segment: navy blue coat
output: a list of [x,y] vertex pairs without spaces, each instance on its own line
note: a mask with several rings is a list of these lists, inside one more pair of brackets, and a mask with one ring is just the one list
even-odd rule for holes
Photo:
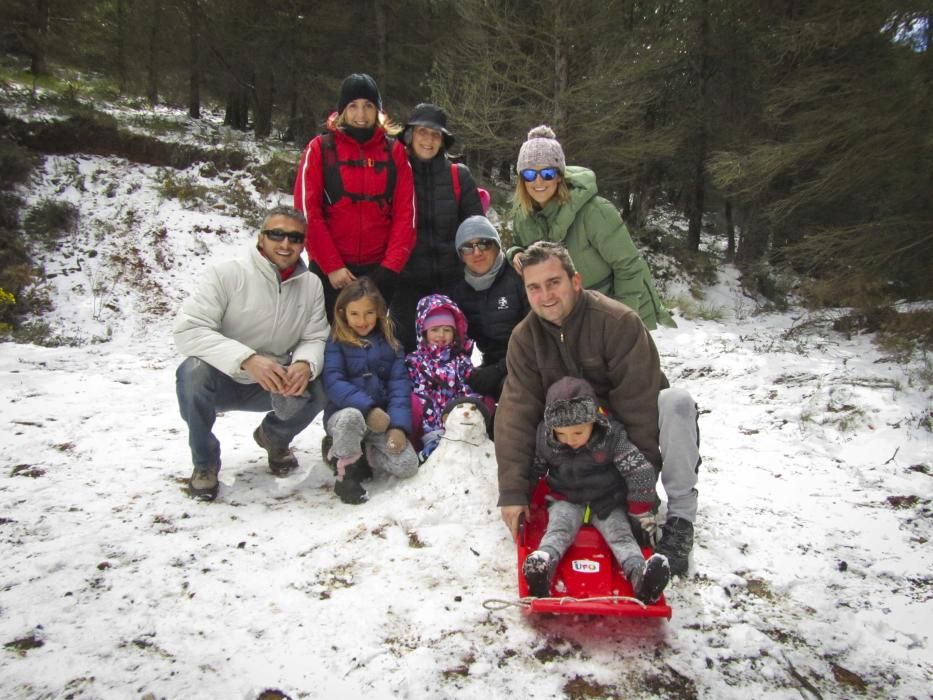
[[390,428],[398,428],[410,435],[412,422],[411,405],[411,386],[402,350],[393,349],[378,330],[374,330],[366,339],[368,343],[364,348],[328,340],[325,349],[323,384],[328,401],[324,415],[325,423],[335,411],[345,408],[357,408],[364,416],[373,408],[381,408],[387,412],[390,418]]

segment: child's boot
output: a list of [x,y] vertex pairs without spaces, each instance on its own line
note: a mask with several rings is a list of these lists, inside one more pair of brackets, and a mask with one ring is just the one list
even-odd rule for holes
[[330,452],[333,445],[333,439],[329,434],[325,434],[322,439],[321,451],[322,453],[322,459],[331,469],[333,474],[337,475],[337,458],[330,456]]
[[660,554],[654,554],[646,560],[637,563],[633,566],[622,568],[631,570],[626,574],[630,582],[636,597],[644,603],[649,604],[657,602],[670,579],[670,568],[667,558]]
[[356,467],[357,462],[363,457],[358,453],[352,457],[338,459],[336,464],[337,470],[337,480],[334,486],[334,491],[343,503],[355,505],[363,503],[368,500],[368,494],[361,484],[361,479],[359,471]]
[[549,597],[551,583],[556,567],[556,562],[553,562],[551,554],[543,550],[536,550],[527,556],[523,565],[523,573],[531,596],[538,597]]
[[341,480],[335,481],[334,491],[343,503],[354,505],[362,504],[368,500],[368,494],[361,484],[356,480],[347,475]]

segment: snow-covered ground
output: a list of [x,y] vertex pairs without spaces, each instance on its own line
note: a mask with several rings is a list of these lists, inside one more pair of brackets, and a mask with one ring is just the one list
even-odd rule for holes
[[932,697],[933,645],[931,370],[920,358],[907,365],[890,362],[865,336],[848,338],[812,323],[804,310],[763,314],[739,289],[736,272],[727,266],[703,303],[721,309],[722,321],[685,321],[655,334],[666,373],[695,396],[702,410],[701,504],[691,575],[668,588],[671,621],[573,617],[529,618],[516,605],[490,611],[484,601],[517,601],[515,551],[495,508],[495,461],[486,451],[487,470],[452,456],[431,467],[450,476],[446,490],[424,473],[409,482],[376,481],[364,506],[343,506],[332,493],[333,476],[320,459],[320,420],[295,440],[302,469],[286,479],[273,478],[251,436],[258,414],[224,414],[215,426],[225,454],[219,497],[213,504],[190,500],[184,490],[191,462],[172,387],[179,358],[170,339],[173,313],[204,266],[242,250],[254,235],[226,199],[236,183],[258,205],[267,205],[239,175],[204,177],[196,167],[183,175],[205,188],[195,202],[159,198],[168,171],[103,158],[51,157],[23,193],[31,205],[48,198],[73,202],[81,211],[78,228],[44,258],[55,308],[45,319],[59,337],[83,344],[53,348],[0,343],[1,425],[0,512],[3,572],[0,588],[0,696],[14,698],[257,698],[267,688],[293,698],[769,698]]

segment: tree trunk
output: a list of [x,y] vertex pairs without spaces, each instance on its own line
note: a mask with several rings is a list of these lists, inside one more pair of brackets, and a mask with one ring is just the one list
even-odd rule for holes
[[376,79],[381,91],[385,94],[387,78],[387,62],[388,44],[387,17],[385,4],[384,0],[374,0],[374,17],[376,30],[377,54],[377,74]]
[[563,0],[555,0],[554,5],[554,89],[552,123],[555,132],[560,136],[567,119],[564,96],[566,93],[569,80],[569,63],[564,38]]
[[259,138],[267,137],[271,134],[274,99],[274,74],[266,68],[261,68],[255,73],[253,82],[254,122],[254,135]]
[[707,119],[708,112],[706,104],[707,59],[709,35],[708,0],[702,0],[699,9],[699,34],[697,66],[695,72],[697,84],[699,115],[694,137],[695,148],[694,155],[692,193],[689,199],[687,248],[691,251],[698,252],[702,228],[702,222],[705,205],[705,162],[707,155]]
[[117,70],[118,92],[122,95],[126,94],[127,90],[126,36],[127,36],[126,21],[126,13],[125,0],[116,0],[116,37],[117,59]]
[[769,237],[768,231],[761,217],[755,212],[749,212],[748,216],[744,218],[744,222],[736,253],[736,261],[742,263],[749,263],[759,260],[764,257],[768,249]]
[[27,43],[31,61],[30,69],[33,76],[48,75],[48,70],[46,55],[46,45],[50,19],[50,5],[49,0],[35,0],[33,22]]
[[201,62],[200,42],[201,38],[200,13],[197,0],[187,0],[185,8],[189,35],[189,77],[188,110],[190,118],[199,119],[201,115],[200,104]]
[[736,249],[735,230],[732,203],[731,199],[726,199],[725,204],[724,211],[727,240],[727,257],[730,261],[735,258]]
[[249,105],[249,97],[247,92],[241,87],[237,86],[236,88],[232,88],[228,93],[226,104],[224,124],[231,127],[242,131],[246,130],[248,125]]
[[159,102],[158,91],[158,71],[157,60],[158,50],[159,28],[161,21],[163,2],[162,0],[153,0],[152,13],[148,47],[147,64],[147,97],[151,106],[155,106]]

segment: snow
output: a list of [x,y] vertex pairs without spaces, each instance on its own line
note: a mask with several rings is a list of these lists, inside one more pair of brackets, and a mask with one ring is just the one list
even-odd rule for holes
[[866,336],[845,337],[797,308],[775,314],[741,293],[736,270],[726,266],[702,303],[721,309],[721,321],[677,319],[679,327],[654,333],[669,379],[693,393],[701,409],[700,509],[690,578],[675,580],[667,591],[671,621],[559,616],[528,618],[515,605],[489,610],[484,601],[517,602],[516,553],[495,507],[495,463],[490,444],[444,446],[412,481],[375,480],[366,505],[343,506],[332,493],[333,477],[320,457],[321,418],[295,440],[300,470],[288,478],[273,478],[251,436],[260,415],[228,412],[215,426],[225,456],[217,502],[195,502],[184,493],[190,466],[185,427],[177,413],[173,372],[180,360],[171,341],[173,314],[204,266],[238,253],[255,234],[224,195],[238,182],[257,208],[291,199],[286,193],[264,198],[239,173],[207,177],[194,168],[182,173],[209,191],[188,203],[158,195],[167,171],[114,159],[52,156],[22,194],[33,204],[49,197],[77,205],[81,220],[62,248],[43,255],[55,309],[45,317],[63,346],[0,344],[4,477],[0,483],[0,528],[4,573],[0,594],[0,685],[6,698],[254,698],[267,688],[298,698],[654,697],[765,698],[929,697],[933,667],[931,580],[931,403],[928,361],[890,362]]

